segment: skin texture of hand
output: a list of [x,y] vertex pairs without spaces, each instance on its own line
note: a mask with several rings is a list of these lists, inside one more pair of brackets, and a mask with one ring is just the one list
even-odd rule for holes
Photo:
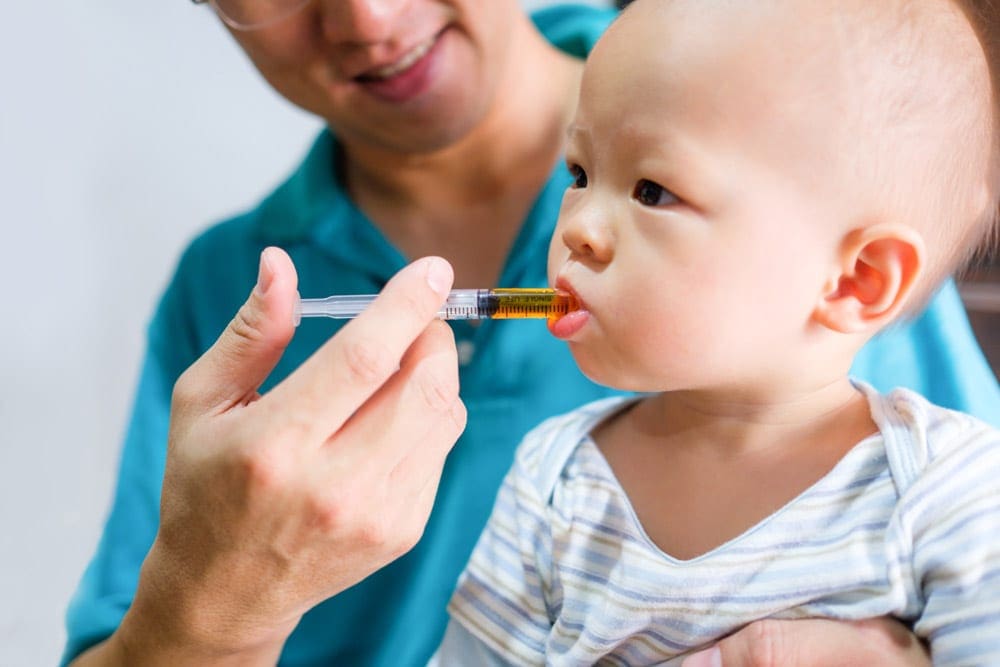
[[445,457],[465,426],[466,411],[458,396],[457,356],[450,328],[434,318],[452,284],[452,268],[441,258],[424,258],[402,270],[364,314],[349,323],[291,375],[262,397],[256,392],[282,354],[294,332],[293,315],[297,297],[295,269],[285,252],[271,247],[263,252],[257,287],[218,342],[182,375],[174,387],[167,461],[162,493],[160,530],[142,568],[136,598],[115,636],[83,656],[77,664],[274,664],[289,633],[308,609],[359,581],[412,548],[421,535],[432,506]]
[[899,622],[888,618],[877,618],[855,622],[848,622],[819,619],[759,621],[720,641],[715,647],[692,655],[683,661],[682,667],[858,667],[876,665],[883,667],[924,667],[932,664],[923,644]]

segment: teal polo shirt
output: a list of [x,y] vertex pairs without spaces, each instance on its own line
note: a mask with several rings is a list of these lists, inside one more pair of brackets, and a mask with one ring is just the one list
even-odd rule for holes
[[[122,453],[116,493],[101,539],[67,612],[68,641],[64,662],[113,633],[132,600],[140,566],[156,534],[172,387],[177,377],[215,341],[254,286],[260,250],[274,244],[287,249],[299,272],[300,293],[307,296],[377,292],[407,260],[352,203],[337,182],[335,137],[323,132],[297,171],[255,209],[206,231],[186,249],[148,327],[148,346]],[[521,436],[546,417],[613,393],[586,380],[578,371],[566,346],[549,335],[543,321],[484,322],[480,325],[452,322],[463,360],[460,370],[461,393],[469,412],[468,426],[447,460],[434,509],[421,541],[412,551],[364,581],[307,613],[286,643],[280,662],[286,665],[423,665],[437,647],[446,623],[446,602],[479,534]],[[878,388],[906,385],[947,406],[966,409],[996,423],[1000,415],[1000,390],[975,342],[953,285],[947,285],[921,318],[874,341],[859,358],[854,371]],[[503,268],[499,286],[545,286],[547,246],[569,176],[558,164],[523,224]],[[534,15],[535,23],[552,43],[582,58],[613,17],[614,11],[562,5]],[[334,333],[342,323],[330,320],[305,320],[263,391],[285,377]]]

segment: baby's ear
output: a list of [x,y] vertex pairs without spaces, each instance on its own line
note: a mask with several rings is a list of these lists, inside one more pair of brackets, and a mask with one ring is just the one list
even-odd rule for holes
[[813,320],[832,330],[843,333],[873,333],[887,324],[897,316],[910,298],[925,267],[925,251],[922,237],[911,227],[893,224],[880,224],[853,231],[846,236],[839,251],[838,264],[826,285],[813,313]]

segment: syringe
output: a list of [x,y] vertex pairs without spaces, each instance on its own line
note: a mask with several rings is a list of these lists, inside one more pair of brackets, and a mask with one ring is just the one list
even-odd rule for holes
[[[541,318],[556,319],[578,308],[576,299],[572,296],[549,289],[515,288],[495,288],[491,289],[457,289],[451,291],[445,303],[437,314],[438,318],[448,320],[506,319]],[[347,319],[356,317],[375,299],[377,295],[338,295],[325,298],[300,300],[296,313],[296,323],[303,317],[323,316],[338,319]]]

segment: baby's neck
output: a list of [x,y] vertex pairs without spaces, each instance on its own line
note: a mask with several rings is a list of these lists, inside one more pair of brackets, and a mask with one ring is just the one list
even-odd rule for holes
[[725,390],[668,392],[651,397],[631,415],[637,428],[655,437],[667,438],[696,446],[699,441],[706,447],[719,450],[718,454],[748,452],[758,448],[772,449],[778,443],[807,437],[811,440],[842,434],[843,438],[854,442],[875,431],[864,396],[844,377],[836,382],[812,387]]
[[827,474],[855,445],[876,431],[865,397],[846,381],[813,392],[777,395],[766,401],[760,396],[712,396],[681,391],[648,398],[595,430],[593,437],[625,491],[645,531],[662,550],[678,559],[688,559],[705,553],[734,538],[782,508]]

